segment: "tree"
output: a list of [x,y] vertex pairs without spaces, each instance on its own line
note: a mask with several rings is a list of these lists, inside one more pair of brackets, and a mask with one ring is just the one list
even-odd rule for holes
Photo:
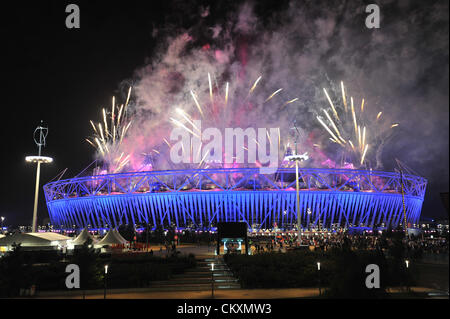
[[21,288],[29,288],[31,285],[30,277],[29,277],[31,265],[26,263],[26,257],[20,245],[14,244],[12,249],[7,255],[0,259],[0,297],[11,297],[18,296]]
[[[383,255],[380,251],[371,252],[361,251],[353,251],[345,249],[336,249],[332,255],[332,261],[333,267],[330,279],[329,287],[326,291],[325,296],[333,298],[358,299],[359,298],[382,298],[386,297],[386,282],[384,272],[386,261]],[[375,264],[379,266],[381,271],[381,288],[371,289],[365,286],[366,278],[369,274],[365,272],[366,268],[370,264]]]
[[134,225],[132,224],[122,224],[118,229],[119,232],[123,238],[130,242],[134,241],[135,231]]
[[99,252],[95,250],[92,246],[92,239],[89,238],[81,247],[74,250],[74,253],[71,259],[71,263],[78,265],[80,269],[80,288],[84,290],[89,289],[94,289],[100,287],[103,277],[102,265],[101,265],[99,257]]

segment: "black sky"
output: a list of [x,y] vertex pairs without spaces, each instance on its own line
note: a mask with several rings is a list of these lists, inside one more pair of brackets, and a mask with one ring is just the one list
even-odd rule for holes
[[[33,131],[42,119],[49,128],[47,145],[42,153],[55,158],[55,162],[42,168],[41,185],[49,181],[67,167],[66,178],[76,175],[93,160],[93,150],[83,139],[91,133],[88,120],[97,118],[99,107],[109,105],[111,96],[117,93],[121,82],[132,78],[136,69],[145,65],[147,59],[153,55],[158,39],[152,37],[153,31],[169,25],[174,29],[191,27],[195,22],[190,14],[203,5],[221,10],[211,10],[210,20],[226,18],[226,13],[237,6],[226,1],[126,1],[122,2],[100,1],[42,1],[18,2],[2,10],[0,22],[1,64],[1,105],[1,154],[0,215],[5,216],[8,224],[31,224],[34,190],[35,166],[24,162],[24,156],[38,153],[32,137]],[[428,188],[422,216],[435,217],[446,216],[439,199],[438,192],[448,191],[448,181],[432,181]],[[81,29],[67,29],[65,25],[65,6],[70,3],[79,4],[81,11]],[[270,3],[257,5],[257,12],[262,18],[286,6],[286,1],[274,1]],[[39,220],[43,222],[48,215],[41,186]],[[446,166],[444,177],[448,179],[448,163],[436,161],[436,165]],[[448,68],[448,54],[444,67]],[[394,15],[401,15],[402,11],[398,10]],[[447,148],[442,151],[448,153],[448,139]]]

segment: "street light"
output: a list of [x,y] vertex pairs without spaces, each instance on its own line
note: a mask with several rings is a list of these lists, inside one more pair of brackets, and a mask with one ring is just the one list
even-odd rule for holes
[[148,252],[149,238],[149,225],[147,222],[146,227],[146,252]]
[[405,260],[406,268],[406,275],[407,273],[406,282],[406,286],[408,291],[410,290],[409,283],[409,277],[408,279],[409,275],[408,277],[409,273],[409,263],[410,263],[408,259]]
[[321,280],[320,271],[321,267],[320,269],[321,263],[319,262],[317,262],[317,267],[319,279],[319,296],[321,296]]
[[1,216],[1,227],[3,232],[3,223],[5,219],[5,217],[3,216]]
[[212,262],[211,267],[211,297],[214,298],[214,273],[213,275],[214,271],[214,262]]
[[106,299],[106,293],[107,283],[107,279],[108,265],[105,265],[104,270],[105,268],[104,283],[104,299]]
[[300,207],[299,188],[299,177],[298,162],[301,161],[308,160],[309,158],[307,154],[307,152],[303,153],[305,154],[297,154],[286,156],[286,159],[290,161],[295,161],[296,167],[296,204],[297,202],[296,209],[297,214],[298,230],[298,238],[299,246],[301,243],[301,234],[302,230],[301,221]]
[[[45,140],[48,133],[48,128],[43,127],[39,126],[35,129],[33,137],[35,142],[38,147],[38,156],[28,156],[25,158],[26,162],[37,163],[36,183],[35,190],[35,194],[33,214],[32,228],[32,232],[37,232],[36,224],[37,226],[37,210],[39,189],[40,169],[40,163],[50,163],[54,161],[51,157],[41,156],[41,150],[42,146],[45,146]],[[39,138],[37,141],[36,134],[39,130]],[[42,120],[41,123],[42,126]]]

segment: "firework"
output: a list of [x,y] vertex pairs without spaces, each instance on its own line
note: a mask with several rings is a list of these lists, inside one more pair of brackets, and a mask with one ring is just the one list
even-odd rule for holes
[[191,89],[190,93],[199,111],[203,118],[203,111],[199,103],[198,102],[197,98],[194,92]]
[[318,120],[322,125],[328,132],[332,137],[332,141],[337,142],[335,143],[340,143],[340,141],[328,127],[322,120],[320,117],[317,117]]
[[[158,134],[167,136],[170,129],[161,124],[166,121],[173,127],[181,128],[190,135],[201,139],[201,127],[195,122],[200,119],[205,122],[205,126],[214,127],[222,131],[230,127],[252,127],[254,117],[246,116],[243,110],[257,112],[264,112],[264,107],[276,96],[281,94],[282,88],[275,90],[263,100],[250,101],[263,79],[262,75],[257,77],[247,90],[231,90],[230,82],[224,82],[223,88],[218,84],[216,76],[212,73],[205,73],[204,88],[190,88],[186,90],[188,98],[186,102],[168,107],[167,112],[163,112],[160,117],[155,117],[155,122],[153,128],[157,129],[160,122],[162,127]],[[99,122],[90,121],[93,130],[92,135],[86,140],[91,146],[96,148],[100,157],[106,165],[107,172],[118,172],[129,169],[138,169],[135,154],[161,154],[160,161],[168,160],[167,151],[171,149],[173,145],[166,138],[146,140],[144,150],[139,146],[128,143],[123,143],[133,122],[128,114],[128,108],[132,91],[130,87],[124,103],[120,103],[116,97],[112,97],[111,107],[101,109],[101,118]],[[206,168],[210,164],[201,149],[203,145],[201,140],[198,147],[191,141],[190,145],[190,157],[200,160],[198,168]],[[277,141],[279,150],[282,142],[280,130],[278,126],[278,137],[267,133],[268,145],[274,145]],[[300,99],[287,97],[282,105],[282,108]],[[345,143],[338,134],[336,138],[340,143]],[[265,146],[255,141],[256,145],[263,147]],[[189,151],[184,145],[182,151]],[[272,122],[265,127],[274,126]],[[226,163],[234,165],[239,163]],[[230,158],[235,158],[233,153]],[[174,163],[169,163],[170,167]],[[192,103],[192,107],[188,106]]]
[[266,131],[266,134],[270,144],[272,144],[272,142],[268,131]]
[[[251,125],[250,118],[243,117],[241,111],[244,106],[258,107],[269,101],[283,90],[282,88],[278,89],[268,96],[265,101],[257,105],[256,103],[246,101],[257,88],[262,79],[261,75],[255,80],[245,96],[235,98],[231,95],[229,82],[225,82],[224,89],[224,95],[219,94],[215,94],[212,88],[214,75],[207,72],[206,77],[207,89],[203,92],[210,97],[202,102],[199,98],[200,94],[195,93],[192,89],[189,91],[193,101],[196,106],[196,110],[189,112],[179,107],[175,108],[176,117],[170,117],[169,122],[173,125],[181,128],[193,136],[200,137],[201,131],[199,127],[195,124],[195,119],[201,118],[211,124],[212,126],[223,130],[228,127],[233,127],[237,121],[241,125],[247,125],[241,122],[245,122]],[[294,98],[285,102],[281,108],[298,100],[298,98]],[[281,133],[278,127],[278,149],[281,144]],[[269,145],[272,145],[274,141],[272,136],[268,135]],[[216,81],[215,84],[218,93],[221,90]],[[197,167],[202,167],[202,164],[206,164],[203,159]],[[173,146],[166,140],[163,141],[171,148]],[[260,144],[256,140],[256,145]],[[199,158],[199,154],[194,158]]]
[[325,88],[323,88],[323,90],[333,111],[334,114],[339,121],[339,117],[336,110],[334,105],[332,101]]
[[347,112],[347,102],[345,92],[344,84],[341,80],[341,84],[342,98],[344,106],[345,112]]
[[191,130],[182,123],[177,120],[173,118],[170,118],[170,119],[173,123],[179,127],[183,128],[184,129],[195,136],[200,138],[200,136]]
[[213,93],[212,88],[211,77],[209,72],[208,75],[209,88],[211,103],[214,103]]
[[361,157],[360,165],[363,165],[365,158],[369,145],[366,145],[364,149],[363,153]]
[[166,138],[163,138],[163,141],[167,144],[170,149],[172,146],[167,140]]
[[103,109],[103,118],[105,130],[106,135],[108,135],[108,126],[107,121],[106,117],[107,118],[105,109]]
[[264,102],[266,102],[273,98],[273,97],[284,89],[281,88],[277,90],[270,95]]
[[376,120],[378,121],[382,114],[382,112],[379,112],[377,115]]
[[284,108],[285,106],[294,102],[298,100],[298,98],[295,98],[286,102],[281,106],[280,110]]
[[205,152],[205,153],[198,166],[198,168],[200,168],[206,158],[207,155],[209,155],[209,152]]
[[189,117],[189,115],[185,113],[182,109],[178,108],[176,110],[179,115],[180,115],[196,129],[200,132],[201,132],[201,131]]
[[225,96],[225,105],[229,104],[228,103],[228,96],[229,88],[229,84],[227,81],[226,85]]
[[[357,112],[355,107],[354,98],[350,96],[350,105],[351,115],[347,116],[347,98],[343,81],[341,83],[341,88],[342,102],[335,105],[330,96],[325,88],[323,90],[327,100],[334,114],[334,118],[328,113],[326,109],[321,109],[325,116],[323,120],[321,116],[317,116],[319,123],[323,126],[330,136],[329,138],[333,143],[337,143],[344,148],[345,152],[351,155],[359,165],[364,165],[368,158],[369,149],[375,149],[369,145],[382,145],[389,135],[388,127],[393,128],[399,125],[398,123],[388,124],[380,119],[383,112],[378,112],[375,120],[370,120],[370,109],[367,109],[364,97],[361,101],[361,105]],[[342,109],[344,113],[340,116],[337,109]]]
[[249,94],[253,92],[257,85],[260,80],[261,80],[262,76],[260,76],[254,83],[249,92]]
[[357,124],[355,110],[354,111],[353,97],[351,97],[351,107],[353,122],[355,131],[355,135],[356,135],[358,130],[357,129],[358,125]]
[[[102,119],[104,126],[99,121],[96,126],[92,120],[89,120],[95,134],[85,140],[92,146],[97,149],[105,161],[113,164],[112,171],[117,172],[121,170],[130,160],[130,155],[123,157],[123,153],[119,156],[115,155],[118,151],[119,147],[131,124],[131,121],[126,121],[126,113],[131,91],[131,87],[129,87],[126,103],[118,107],[115,97],[112,98],[111,112],[107,113],[105,108],[102,109]],[[108,119],[110,123],[110,126],[108,127]],[[117,113],[117,119],[116,116],[116,111]]]

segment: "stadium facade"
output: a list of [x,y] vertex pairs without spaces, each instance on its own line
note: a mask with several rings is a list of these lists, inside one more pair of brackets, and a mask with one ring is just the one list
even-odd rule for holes
[[[295,168],[279,168],[274,174],[262,174],[258,168],[237,168],[229,169],[177,170],[137,172],[81,177],[53,182],[43,185],[51,222],[54,226],[63,228],[82,227],[117,227],[123,223],[149,224],[153,227],[162,226],[209,228],[220,222],[237,221],[246,222],[251,230],[278,228],[288,230],[297,228]],[[324,228],[363,226],[397,226],[403,223],[405,209],[407,222],[411,225],[418,223],[424,198],[427,180],[418,176],[378,171],[318,168],[300,168],[299,173],[299,185],[300,209],[302,226],[313,228],[319,225]]]

